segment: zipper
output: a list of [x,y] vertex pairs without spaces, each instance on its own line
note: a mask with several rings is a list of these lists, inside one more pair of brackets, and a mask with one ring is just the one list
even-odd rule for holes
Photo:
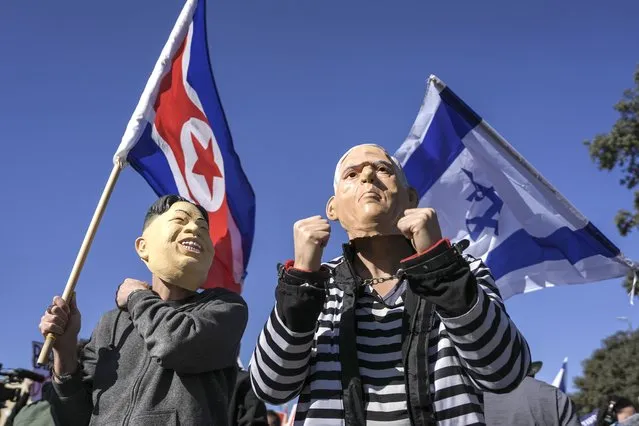
[[424,380],[425,384],[425,391],[426,397],[429,401],[431,406],[431,410],[427,417],[428,424],[434,424],[438,423],[435,417],[435,407],[434,402],[431,397],[430,388],[430,366],[428,357],[429,345],[429,338],[435,322],[435,305],[431,303],[429,316],[428,321],[428,326],[426,330],[425,337],[425,344],[424,344],[426,368],[426,376]]
[[403,363],[404,363],[404,368],[405,386],[407,398],[407,406],[409,417],[411,424],[414,424],[415,417],[412,408],[410,388],[409,385],[410,384],[408,360],[410,356],[412,343],[413,343],[414,331],[417,319],[422,302],[421,298],[415,295],[417,302],[413,315],[410,326],[409,330],[407,348]]
[[344,260],[348,268],[352,278],[355,284],[354,287],[354,293],[360,285],[362,280],[359,277],[355,271],[350,259],[354,257],[350,247],[345,244],[344,243],[343,248]]
[[146,358],[145,363],[132,388],[129,406],[127,408],[126,412],[125,417],[122,424],[127,425],[130,419],[136,399],[141,382],[146,373],[150,364],[150,357]]
[[[132,414],[133,409],[136,398],[138,394],[139,388],[141,386],[141,382],[145,375],[150,365],[151,361],[151,357],[147,355],[147,358],[140,373],[136,379],[131,391],[130,403],[126,411],[125,417],[122,424],[127,425],[129,421]],[[193,305],[193,302],[185,305],[175,308],[174,309],[179,312],[185,311]],[[208,301],[213,298],[213,293],[211,292],[200,300],[200,303]]]

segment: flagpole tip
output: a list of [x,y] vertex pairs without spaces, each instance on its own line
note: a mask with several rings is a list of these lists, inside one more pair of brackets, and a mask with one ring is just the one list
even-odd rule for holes
[[446,86],[446,84],[434,74],[431,74],[428,79],[428,83],[431,84],[433,84],[440,90],[444,89]]

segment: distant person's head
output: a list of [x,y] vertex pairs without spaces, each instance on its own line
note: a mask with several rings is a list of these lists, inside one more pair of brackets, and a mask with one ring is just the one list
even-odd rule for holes
[[267,410],[267,417],[268,425],[271,426],[281,426],[281,420],[279,416],[275,411],[271,410]]
[[636,413],[636,408],[628,398],[613,395],[606,399],[606,401],[600,408],[597,420],[597,426],[607,426],[612,425],[618,422],[622,422]]
[[633,403],[629,399],[625,398],[620,398],[617,402],[616,408],[617,418],[618,423],[627,419],[636,413],[636,409]]
[[136,251],[153,275],[168,284],[184,288],[193,291],[200,287],[205,281],[214,257],[214,247],[209,234],[209,222],[206,210],[182,197],[175,195],[168,195],[160,198],[149,208],[144,221],[142,234],[135,242]]

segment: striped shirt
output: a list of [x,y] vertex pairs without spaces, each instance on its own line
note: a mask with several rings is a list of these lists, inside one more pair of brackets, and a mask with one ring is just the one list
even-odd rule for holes
[[[402,321],[404,309],[403,298],[407,283],[403,281],[382,298],[369,286],[363,287],[356,306],[357,333],[356,335],[359,370],[364,391],[368,398],[365,405],[367,422],[371,425],[384,424],[393,426],[410,425],[408,414],[402,355]],[[310,402],[311,394],[302,394],[299,401]]]
[[[466,314],[454,318],[436,317],[428,339],[428,370],[430,378],[430,396],[438,425],[484,425],[482,391],[506,391],[512,389],[520,382],[528,368],[530,357],[526,342],[508,316],[490,273],[480,260],[467,257],[478,285],[477,302]],[[326,287],[327,296],[315,331],[300,333],[288,329],[274,308],[259,338],[249,368],[254,391],[263,401],[278,405],[299,396],[295,425],[345,425],[339,357],[339,329],[344,292],[332,277]],[[402,298],[383,302],[373,297],[370,293],[356,307],[358,361],[366,398],[367,424],[409,424],[406,408],[406,392],[401,355],[401,326]],[[336,268],[344,259],[326,264],[329,268]]]

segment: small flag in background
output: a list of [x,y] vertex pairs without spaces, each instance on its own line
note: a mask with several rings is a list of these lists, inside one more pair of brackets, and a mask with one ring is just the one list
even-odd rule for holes
[[237,156],[215,84],[210,64],[206,32],[205,0],[187,0],[183,9],[158,60],[125,132],[114,158],[115,163],[129,163],[149,184],[157,195],[178,194],[199,204],[208,211],[211,237],[216,249],[214,262],[204,287],[224,287],[239,293],[245,275],[253,240],[255,213],[255,195]]
[[634,264],[621,255],[620,251],[591,223],[582,215],[491,127],[436,77],[431,75],[423,103],[408,137],[395,154],[403,166],[409,183],[417,190],[420,198],[419,207],[431,207],[436,210],[444,234],[453,240],[469,239],[471,243],[466,252],[483,260],[490,267],[503,298],[555,285],[584,283],[624,276]]
[[599,410],[595,409],[594,411],[579,418],[579,421],[582,426],[594,426],[596,423]]
[[566,393],[566,384],[567,366],[568,358],[565,358],[562,364],[562,366],[558,373],[553,381],[552,386],[556,387],[557,388],[563,392]]

